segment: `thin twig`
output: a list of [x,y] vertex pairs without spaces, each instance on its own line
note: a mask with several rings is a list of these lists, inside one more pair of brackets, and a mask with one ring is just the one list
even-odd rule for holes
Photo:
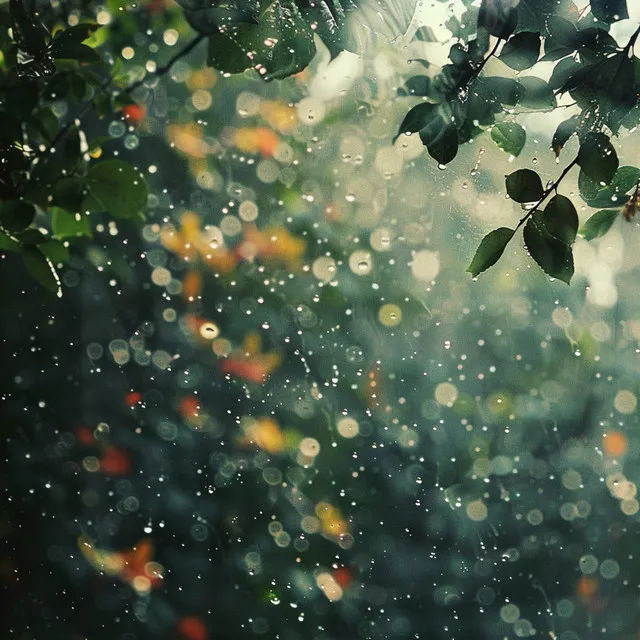
[[[180,59],[192,51],[206,36],[204,34],[200,34],[184,47],[180,50],[170,59],[166,65],[161,66],[141,80],[135,82],[127,86],[122,92],[128,95],[141,86],[151,77],[161,77],[170,71],[173,65]],[[69,132],[75,125],[75,121],[83,117],[93,104],[93,97],[84,103],[78,112],[73,118],[69,120],[65,126],[61,128],[51,143],[38,157],[49,156],[56,146]],[[113,78],[109,75],[98,88],[97,92],[103,92],[111,85]]]
[[[167,64],[157,68],[150,76],[158,78],[168,73],[174,64],[180,59],[192,51],[206,36],[205,34],[200,34],[192,40],[192,41],[179,51],[169,60]],[[149,76],[145,76],[145,77],[131,84],[124,89],[123,93],[129,94],[142,85],[149,79]]]
[[557,191],[559,185],[573,167],[577,165],[578,161],[578,156],[576,156],[565,168],[559,176],[543,193],[540,199],[536,202],[532,208],[527,211],[526,215],[522,217],[517,226],[516,230],[522,226],[527,219],[533,215],[538,210],[541,205],[553,191]]

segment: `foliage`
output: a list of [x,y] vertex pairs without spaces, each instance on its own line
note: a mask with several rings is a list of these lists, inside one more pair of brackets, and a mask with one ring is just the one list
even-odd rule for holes
[[[525,145],[526,132],[516,121],[518,114],[533,110],[551,110],[558,108],[557,99],[569,95],[581,112],[560,123],[553,137],[552,150],[558,157],[569,139],[576,134],[580,144],[576,158],[567,165],[580,167],[581,194],[589,206],[612,206],[621,214],[634,200],[638,178],[635,167],[628,167],[630,180],[614,182],[619,163],[611,138],[620,134],[622,129],[634,130],[639,122],[635,113],[640,92],[640,66],[633,50],[640,30],[635,31],[624,47],[619,47],[608,32],[612,23],[628,17],[625,1],[591,1],[590,11],[579,11],[572,1],[556,3],[490,2],[483,0],[477,22],[477,30],[460,35],[450,51],[450,64],[445,65],[435,78],[411,78],[411,95],[423,97],[423,101],[411,109],[400,126],[398,135],[418,133],[429,154],[443,165],[455,159],[457,146],[474,139],[485,130],[490,130],[492,139],[506,152],[516,157]],[[524,226],[524,240],[530,255],[547,274],[569,283],[573,271],[571,249],[577,227],[577,216],[574,205],[567,199],[552,198],[544,212],[539,208],[557,189],[561,181],[554,181],[552,189],[543,189],[541,177],[531,169],[520,169],[506,177],[506,193],[528,211],[516,227]],[[512,236],[501,228],[484,239],[468,270],[475,276],[498,260]],[[519,77],[487,75],[484,71],[486,64],[495,58],[517,72],[533,69],[538,62],[557,61],[548,83],[534,75]],[[585,227],[583,237],[593,239],[610,227],[615,216],[598,213]],[[488,53],[489,35],[498,41]]]

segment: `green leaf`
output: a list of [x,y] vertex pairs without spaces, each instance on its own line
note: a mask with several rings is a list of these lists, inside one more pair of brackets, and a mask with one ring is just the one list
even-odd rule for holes
[[608,186],[601,188],[598,183],[590,179],[588,183],[586,178],[581,175],[582,179],[579,183],[580,191],[582,196],[589,206],[596,208],[603,208],[620,207],[624,202],[627,193],[636,187],[640,179],[640,169],[630,166],[624,166],[619,168],[611,182]]
[[539,33],[525,31],[517,34],[510,39],[504,46],[500,54],[499,59],[511,68],[517,71],[521,71],[532,67],[537,61],[539,57],[541,44],[541,39]]
[[475,277],[496,263],[502,255],[508,243],[516,232],[512,229],[501,227],[491,232],[484,237],[479,246],[470,265],[467,270]]
[[574,50],[578,47],[578,31],[573,23],[566,19],[557,15],[552,15],[547,22],[547,30],[555,45],[559,47],[563,47]]
[[0,251],[20,251],[20,243],[13,239],[3,232],[0,232]]
[[506,178],[506,189],[509,196],[516,202],[523,203],[534,202],[540,200],[544,193],[543,186],[540,177],[535,171],[528,169],[521,169],[509,174]]
[[562,149],[573,134],[576,133],[580,120],[576,115],[559,124],[554,134],[552,141],[552,149],[557,157],[558,157]]
[[59,239],[71,238],[81,236],[91,237],[92,235],[88,216],[80,213],[75,214],[58,207],[51,207],[51,221],[53,234]]
[[523,94],[519,102],[520,106],[529,108],[538,111],[555,109],[557,105],[555,96],[551,87],[546,81],[534,76],[529,76],[521,78],[517,81],[523,90]]
[[592,240],[606,234],[620,214],[620,209],[605,209],[597,212],[590,217],[579,231],[580,235],[586,240]]
[[84,178],[70,177],[66,177],[59,180],[53,187],[53,200],[55,204],[66,210],[73,212],[79,211],[82,203],[85,186],[85,182]]
[[498,124],[491,129],[491,137],[500,149],[514,156],[518,156],[524,147],[526,140],[526,132],[522,126],[513,122],[504,122]]
[[405,82],[405,87],[398,91],[402,95],[420,96],[422,97],[430,95],[431,89],[430,77],[426,76],[414,76],[410,78]]
[[265,80],[284,78],[300,71],[306,67],[316,53],[312,30],[308,27],[295,3],[290,0],[280,0],[271,3],[261,16],[257,25],[248,22],[224,24],[209,37],[208,64],[223,72],[230,73],[238,73],[250,68],[256,68]]
[[479,11],[477,24],[479,28],[486,29],[490,35],[503,39],[508,38],[515,29],[518,22],[517,8],[511,3],[495,2],[486,0],[482,0]]
[[21,246],[21,255],[27,271],[37,280],[42,287],[51,292],[60,295],[60,288],[59,279],[55,270],[49,259],[35,246],[27,245]]
[[92,166],[86,176],[86,186],[89,192],[85,197],[82,205],[83,211],[105,211],[117,218],[128,218],[133,216],[139,211],[146,208],[148,191],[146,182],[139,172],[130,164],[121,160],[113,159],[97,163]]
[[63,243],[55,239],[50,239],[38,245],[38,249],[54,264],[67,262],[69,258],[68,250]]
[[47,241],[48,237],[39,230],[35,228],[30,228],[16,233],[15,236],[20,243],[24,245],[37,245]]
[[[508,105],[517,105],[525,94],[525,88],[519,82],[512,78],[505,78],[493,76],[494,77],[485,77],[480,81],[488,90],[492,92],[495,97],[500,103]],[[474,88],[478,83],[476,81]]]
[[606,23],[611,23],[615,21],[629,18],[627,7],[627,0],[591,0],[591,13],[599,20]]
[[0,203],[0,226],[10,233],[18,232],[24,230],[32,223],[35,216],[35,208],[32,204],[22,201],[13,200]]
[[427,145],[427,150],[430,156],[436,160],[441,165],[445,165],[452,161],[457,154],[459,145],[458,136],[458,132],[455,126],[448,126],[441,137],[433,143]]
[[438,105],[425,102],[417,105],[410,109],[404,118],[393,141],[403,134],[409,135],[418,131],[428,125],[437,117]]
[[570,245],[557,238],[549,233],[544,223],[544,212],[539,210],[534,213],[525,226],[523,234],[525,244],[531,256],[540,267],[550,276],[561,280],[569,284],[574,272],[573,256]]
[[69,44],[79,44],[90,38],[93,33],[101,27],[101,25],[92,23],[82,23],[57,32],[50,46],[52,51],[54,51],[59,47],[63,47]]
[[59,46],[54,50],[52,50],[52,55],[54,59],[66,59],[75,60],[79,62],[92,63],[96,63],[101,61],[100,55],[92,48],[84,44],[69,42],[63,46]]
[[582,169],[579,173],[578,184],[580,194],[584,200],[588,203],[596,197],[600,189],[600,185],[586,174]]
[[549,234],[569,245],[574,243],[579,224],[578,214],[572,202],[567,197],[560,195],[555,195],[549,202],[544,210],[543,219],[545,227]]
[[587,175],[597,182],[606,184],[610,183],[618,168],[619,162],[616,152],[607,135],[600,133],[589,132],[585,137],[580,147],[578,155],[578,164]]

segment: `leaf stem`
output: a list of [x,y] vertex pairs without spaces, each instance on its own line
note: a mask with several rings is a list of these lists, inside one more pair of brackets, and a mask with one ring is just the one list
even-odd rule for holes
[[131,84],[124,89],[124,93],[129,94],[141,86],[151,77],[161,77],[170,71],[174,64],[180,59],[192,51],[206,36],[205,34],[199,34],[187,44],[184,48],[180,50],[164,65],[158,68],[147,76]]
[[623,53],[628,54],[634,47],[637,40],[640,35],[640,26],[639,26],[632,35],[623,50]]
[[576,156],[564,169],[557,179],[544,191],[542,196],[526,214],[522,217],[517,226],[516,230],[520,228],[539,208],[542,204],[553,191],[557,191],[559,185],[573,167],[577,165],[578,161],[578,156]]

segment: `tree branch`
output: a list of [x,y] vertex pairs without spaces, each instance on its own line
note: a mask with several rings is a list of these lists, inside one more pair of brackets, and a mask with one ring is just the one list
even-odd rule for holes
[[[206,36],[203,34],[199,34],[169,60],[167,64],[157,68],[155,71],[149,74],[144,78],[129,85],[122,92],[129,95],[136,89],[143,85],[150,77],[161,77],[168,73],[172,67],[177,61],[190,53]],[[81,107],[74,117],[63,127],[59,131],[53,140],[47,148],[37,156],[38,159],[45,157],[50,157],[56,146],[69,132],[75,125],[76,121],[84,116],[93,104],[93,98],[86,101]],[[109,75],[98,88],[97,92],[103,92],[112,84],[113,78]]]
[[565,168],[556,180],[544,191],[542,196],[526,214],[522,217],[517,226],[516,230],[522,226],[539,208],[542,204],[553,191],[557,191],[559,185],[573,167],[577,165],[578,161],[578,156],[576,156]]

